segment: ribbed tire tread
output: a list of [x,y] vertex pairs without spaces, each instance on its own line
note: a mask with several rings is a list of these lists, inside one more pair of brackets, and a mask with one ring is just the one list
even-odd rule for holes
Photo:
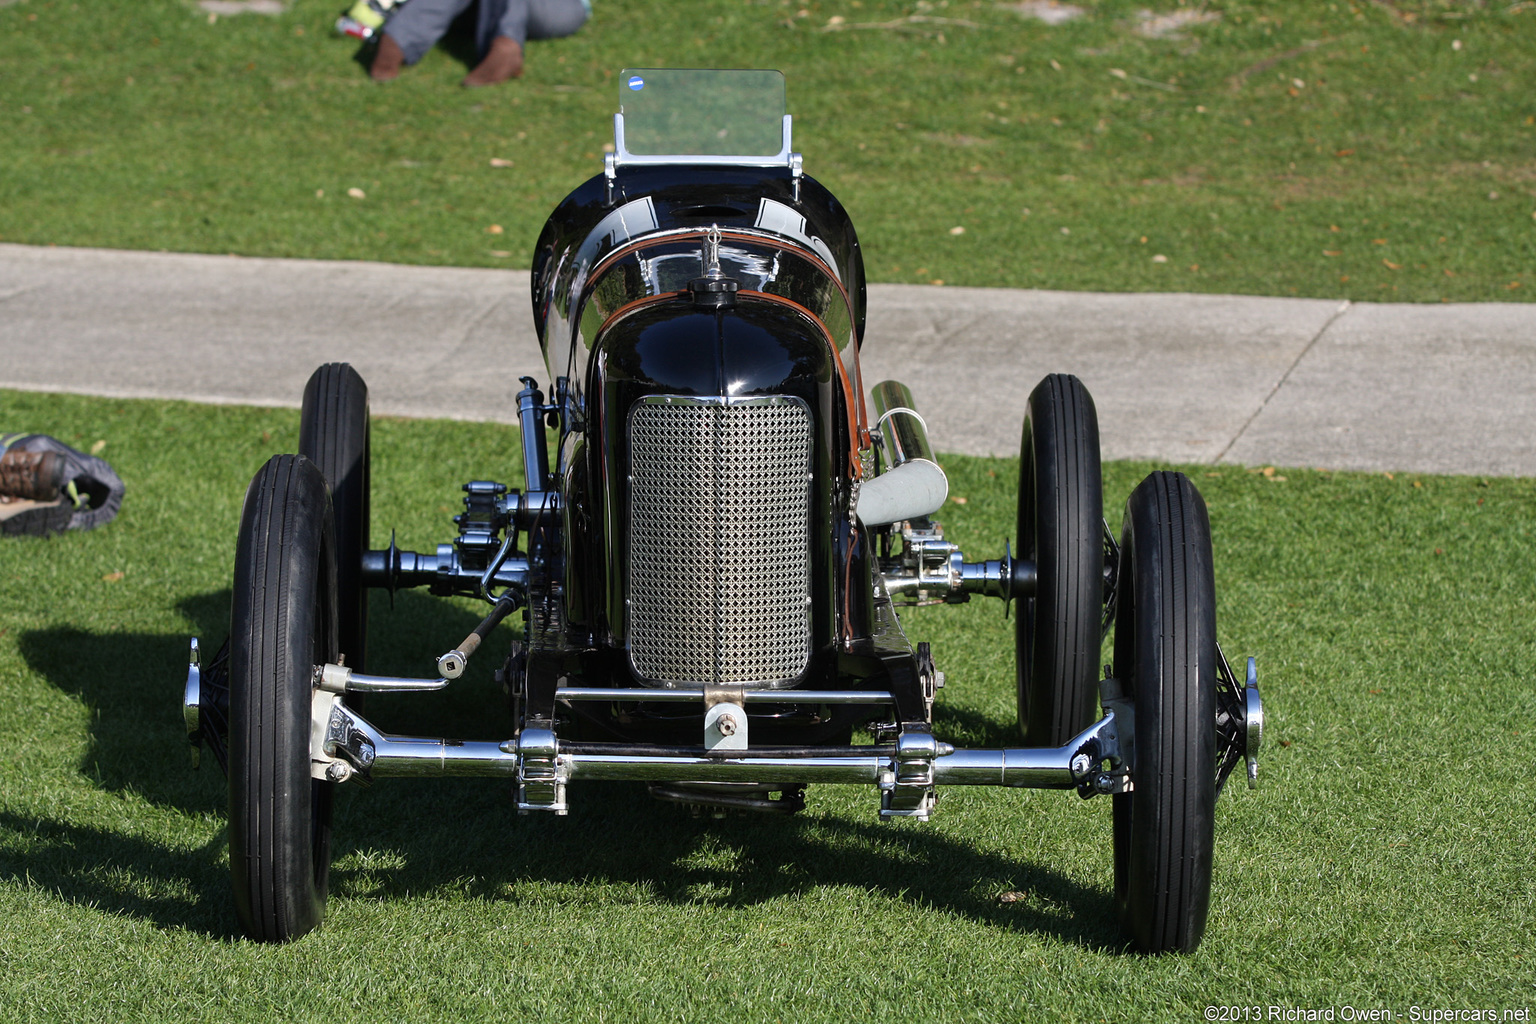
[[1092,722],[1095,713],[1102,627],[1103,591],[1102,496],[1099,437],[1095,405],[1085,386],[1074,375],[1052,374],[1043,379],[1032,393],[1022,435],[1018,530],[1019,557],[1035,560],[1038,584],[1035,596],[1019,602],[1016,627],[1017,715],[1028,746],[1060,746]]
[[230,812],[230,863],[237,915],[248,936],[263,941],[285,941],[316,928],[322,919],[328,879],[332,785],[310,779],[309,731],[313,665],[336,658],[334,561],[330,504],[319,468],[301,455],[276,455],[255,475],[246,497],[237,549],[231,622],[229,776]]
[[1134,792],[1114,797],[1117,904],[1124,933],[1143,952],[1194,951],[1202,938],[1208,914],[1214,845],[1216,634],[1211,541],[1207,507],[1188,478],[1177,472],[1152,473],[1129,497],[1125,519],[1114,659],[1115,673],[1136,707]]
[[316,369],[305,387],[302,406],[299,451],[319,467],[331,491],[336,534],[339,644],[347,665],[357,671],[366,670],[367,590],[361,583],[361,559],[370,542],[371,458],[371,434],[367,385],[355,369],[348,363],[327,363]]

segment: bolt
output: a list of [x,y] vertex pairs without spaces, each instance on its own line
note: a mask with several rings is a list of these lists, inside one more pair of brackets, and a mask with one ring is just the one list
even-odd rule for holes
[[1079,754],[1073,757],[1070,767],[1072,773],[1074,777],[1084,776],[1090,771],[1093,765],[1092,759],[1087,754]]
[[329,781],[336,783],[345,782],[353,774],[350,765],[340,761],[330,763],[326,769],[326,776]]
[[733,715],[729,713],[723,713],[716,719],[716,727],[721,736],[728,737],[734,735],[737,729],[737,723]]

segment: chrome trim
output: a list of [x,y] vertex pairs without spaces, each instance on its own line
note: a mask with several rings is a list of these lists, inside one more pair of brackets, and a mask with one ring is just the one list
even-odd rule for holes
[[194,769],[200,768],[201,737],[201,674],[199,640],[194,636],[190,640],[189,663],[183,698],[183,719],[191,749],[192,765]]
[[[888,691],[838,690],[766,690],[742,690],[742,703],[796,703],[838,705],[895,704],[895,697]],[[597,701],[614,702],[633,701],[682,703],[705,700],[703,689],[677,688],[658,689],[641,688],[562,687],[556,690],[556,699],[564,701]]]
[[936,803],[936,783],[935,762],[939,753],[939,745],[930,732],[904,731],[897,737],[895,753],[888,771],[882,772],[879,782],[881,793],[881,817],[907,817],[927,821]]
[[901,530],[902,549],[897,557],[881,561],[881,570],[887,593],[902,603],[926,604],[939,602],[962,603],[974,594],[1007,599],[1032,596],[1037,586],[1037,570],[1034,562],[1014,558],[1006,549],[1002,559],[968,563],[958,546],[944,539],[942,524],[928,520],[919,520],[917,525],[904,521]]
[[[539,728],[524,728],[516,742],[516,755],[518,786],[517,806],[519,811],[544,810],[565,816],[568,809],[565,797],[568,774],[558,754],[558,740],[552,730]],[[504,752],[506,744],[497,749]]]
[[314,686],[319,690],[330,693],[357,692],[395,692],[434,691],[443,689],[449,685],[449,678],[440,678],[435,680],[399,677],[375,676],[356,673],[346,666],[328,663],[314,668]]
[[1086,775],[1091,776],[1101,760],[1119,761],[1119,750],[1114,712],[1107,712],[1104,718],[1090,726],[1060,748],[1013,748],[1001,750],[975,750],[957,749],[953,754],[935,759],[935,784],[940,785],[993,785],[1010,787],[1063,789],[1079,787],[1085,780],[1085,773],[1074,770],[1073,759],[1086,754],[1093,766]]

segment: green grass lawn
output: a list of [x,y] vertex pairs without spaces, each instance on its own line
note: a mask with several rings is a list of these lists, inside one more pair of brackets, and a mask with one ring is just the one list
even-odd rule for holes
[[[296,447],[296,411],[1,392],[6,418],[88,448],[98,441],[129,486],[121,517],[97,532],[0,543],[0,1020],[283,1020],[1196,1021],[1208,1005],[1389,1009],[1522,1008],[1533,1004],[1536,884],[1531,869],[1536,653],[1536,481],[1188,467],[1212,509],[1221,635],[1230,656],[1258,655],[1269,723],[1259,791],[1233,786],[1219,804],[1214,900],[1206,942],[1194,957],[1143,958],[1119,952],[1112,911],[1108,804],[1059,792],[948,790],[931,824],[880,824],[875,793],[854,787],[812,788],[806,813],[791,820],[696,820],[626,784],[573,786],[570,817],[517,817],[505,782],[389,780],[345,792],[338,808],[333,894],[324,929],[284,948],[238,940],[228,887],[223,785],[216,767],[190,772],[178,710],[188,634],[217,645],[226,630],[236,522],[246,481],[270,453]],[[461,481],[476,476],[516,481],[517,433],[501,426],[382,419],[374,424],[374,533],[416,550],[449,538]],[[996,601],[905,613],[913,639],[930,639],[949,681],[937,708],[940,736],[968,745],[1012,743],[1011,628]],[[418,676],[475,622],[476,607],[405,593],[373,605],[374,668]],[[973,558],[996,555],[1010,530],[1016,461],[952,457],[947,527]],[[371,705],[396,725],[500,738],[509,730],[483,656],[451,693]],[[1148,463],[1106,466],[1110,521]]]
[[1536,10],[1528,0],[1238,0],[1158,9],[1210,16],[1164,38],[1143,35],[1142,0],[1080,0],[1088,14],[1058,26],[1022,16],[1012,5],[974,0],[708,0],[685,4],[598,0],[594,21],[573,38],[531,45],[527,78],[499,88],[464,92],[465,41],[441,47],[387,88],[370,83],[353,44],[330,31],[343,0],[294,0],[283,16],[211,17],[191,0],[8,0],[0,9],[0,241],[525,268],[542,220],[566,192],[599,169],[623,66],[768,66],[784,70],[805,166],[844,199],[862,233],[871,280],[1075,289],[1223,292],[1409,301],[1530,300],[1536,279]]

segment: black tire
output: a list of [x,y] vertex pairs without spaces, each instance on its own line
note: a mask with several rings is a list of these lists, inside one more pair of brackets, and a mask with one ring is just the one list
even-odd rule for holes
[[371,481],[371,436],[367,385],[354,368],[348,363],[328,363],[315,370],[305,387],[301,419],[299,451],[319,467],[330,489],[336,529],[338,628],[340,651],[347,665],[357,671],[365,671],[368,612],[367,588],[361,583],[361,560],[369,545]]
[[337,653],[334,536],[329,497],[319,468],[301,455],[276,455],[255,475],[245,500],[236,556],[229,665],[230,734],[229,738],[230,860],[237,915],[246,934],[258,940],[280,942],[305,934],[321,924],[328,885],[333,784],[310,778],[310,730],[313,665],[334,661]]
[[1195,950],[1203,936],[1209,905],[1214,843],[1216,639],[1211,537],[1206,506],[1187,476],[1159,471],[1146,478],[1128,499],[1123,530],[1113,661],[1115,676],[1135,708],[1133,792],[1113,796],[1116,907],[1124,934],[1145,953]]
[[1059,747],[1094,721],[1103,631],[1104,568],[1101,466],[1096,408],[1087,390],[1075,376],[1052,373],[1031,394],[1022,432],[1018,512],[1018,558],[1035,562],[1037,577],[1035,595],[1020,600],[1015,622],[1018,721],[1028,746]]

